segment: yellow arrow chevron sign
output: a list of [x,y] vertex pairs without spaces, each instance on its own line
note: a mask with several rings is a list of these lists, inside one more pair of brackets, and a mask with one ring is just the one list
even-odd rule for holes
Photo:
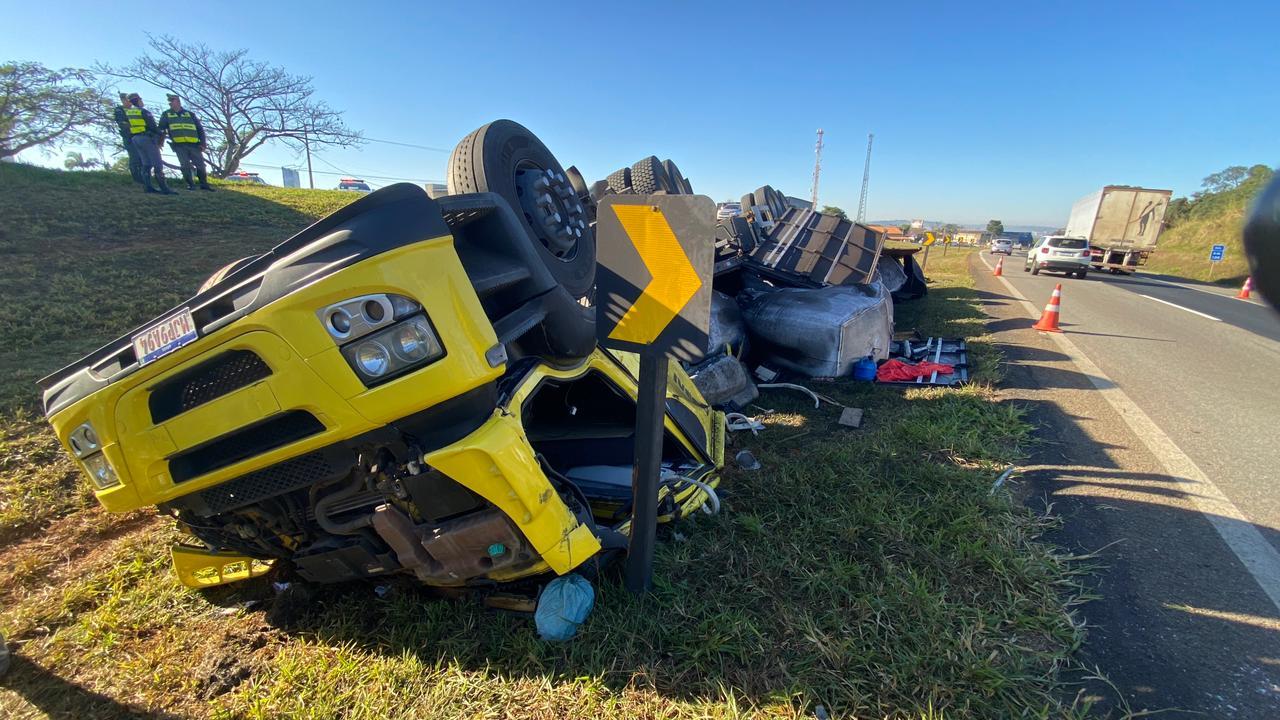
[[706,196],[676,195],[629,196],[606,196],[597,210],[597,332],[603,346],[635,351],[659,351],[681,360],[696,360],[704,350],[709,322],[711,280],[714,249],[714,204]]
[[651,280],[635,303],[629,308],[610,334],[609,338],[639,344],[651,344],[702,286],[702,282],[676,238],[662,211],[657,206],[623,205],[612,208],[651,275]]

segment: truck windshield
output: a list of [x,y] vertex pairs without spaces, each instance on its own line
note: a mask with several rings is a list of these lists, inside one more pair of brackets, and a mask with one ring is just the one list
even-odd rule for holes
[[1066,249],[1084,249],[1087,245],[1087,240],[1075,238],[1052,238],[1047,243],[1052,247]]

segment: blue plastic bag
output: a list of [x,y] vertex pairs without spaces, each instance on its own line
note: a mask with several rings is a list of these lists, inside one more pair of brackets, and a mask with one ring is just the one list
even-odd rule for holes
[[592,610],[594,602],[594,588],[588,580],[577,574],[571,574],[552,579],[544,588],[539,598],[535,613],[535,622],[539,635],[543,640],[554,641],[565,641],[571,639],[576,633],[577,629],[586,619]]

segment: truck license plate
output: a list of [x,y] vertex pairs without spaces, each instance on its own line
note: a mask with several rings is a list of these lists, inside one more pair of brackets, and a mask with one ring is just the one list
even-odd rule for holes
[[150,363],[197,339],[198,335],[192,315],[188,308],[182,308],[180,311],[146,329],[132,338],[133,347],[140,366]]

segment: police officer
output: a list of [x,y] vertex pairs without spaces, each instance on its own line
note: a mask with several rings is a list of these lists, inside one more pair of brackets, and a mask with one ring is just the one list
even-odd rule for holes
[[193,165],[202,190],[213,191],[208,183],[203,154],[205,135],[202,125],[194,114],[182,107],[180,96],[173,94],[167,94],[170,109],[163,112],[158,124],[158,129],[162,134],[167,132],[171,148],[180,161],[183,176],[188,190],[194,190],[193,179]]
[[[129,125],[132,146],[137,150],[141,160],[145,192],[171,195],[176,193],[167,186],[163,171],[163,161],[161,157],[159,146],[161,139],[154,117],[145,107],[141,97],[135,92],[128,96],[131,106],[124,111],[129,118]],[[160,189],[152,185],[152,173]]]
[[[128,156],[128,165],[130,174],[134,182],[143,184],[142,167],[141,158],[132,144],[131,122],[134,115],[130,112],[132,106],[127,94],[120,93],[121,105],[116,107],[114,113],[114,118],[120,133],[123,146]],[[136,116],[140,119],[142,114],[136,111]]]

